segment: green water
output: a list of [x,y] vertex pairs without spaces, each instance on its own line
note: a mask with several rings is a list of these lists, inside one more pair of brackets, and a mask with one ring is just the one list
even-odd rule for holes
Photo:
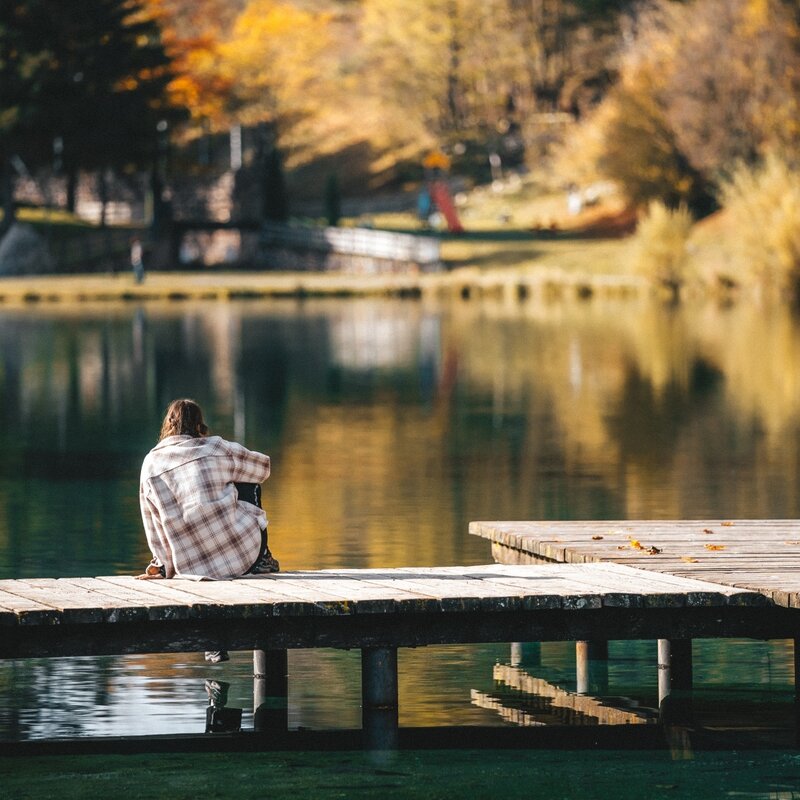
[[[800,325],[783,309],[708,306],[676,309],[636,301],[534,304],[354,300],[288,302],[52,306],[0,312],[0,577],[93,575],[137,572],[149,559],[138,513],[136,490],[141,459],[155,441],[163,409],[176,396],[192,396],[204,406],[214,431],[272,455],[274,472],[264,489],[272,548],[284,569],[488,563],[489,544],[466,534],[472,519],[800,518]],[[197,654],[20,662],[0,664],[0,737],[24,740],[70,736],[203,732],[207,677],[229,682],[229,705],[244,708],[243,726],[252,725],[251,655],[240,652],[227,665],[207,666]],[[514,725],[499,707],[523,709],[528,720],[566,721],[493,677],[495,665],[510,662],[508,644],[404,650],[400,655],[401,726]],[[791,739],[792,648],[789,642],[696,642],[695,648],[696,703],[701,722],[711,727],[774,731],[781,742]],[[290,653],[289,727],[318,729],[359,728],[359,664],[356,652],[302,651]],[[655,642],[611,643],[608,694],[633,707],[656,708]],[[574,648],[568,643],[544,643],[537,657],[519,668],[568,690],[575,688]]]

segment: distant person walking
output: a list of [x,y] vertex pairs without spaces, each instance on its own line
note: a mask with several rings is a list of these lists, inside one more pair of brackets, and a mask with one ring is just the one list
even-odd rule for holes
[[[153,558],[143,574],[136,577],[141,580],[178,578],[226,580],[245,575],[279,572],[279,565],[267,545],[267,517],[260,504],[260,484],[270,476],[270,457],[209,434],[200,406],[191,399],[177,399],[166,410],[158,442],[145,458],[141,470],[139,498],[143,524]],[[214,662],[228,659],[226,651],[208,651],[205,659]]]
[[141,284],[145,279],[144,248],[141,239],[135,236],[131,243],[130,260],[136,284]]

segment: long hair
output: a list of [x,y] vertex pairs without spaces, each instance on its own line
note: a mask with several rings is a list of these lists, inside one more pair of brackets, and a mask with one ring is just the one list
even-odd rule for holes
[[204,422],[202,410],[196,402],[190,399],[178,399],[171,402],[166,411],[159,437],[159,441],[170,436],[179,435],[188,435],[196,438],[206,436],[209,432],[208,426]]

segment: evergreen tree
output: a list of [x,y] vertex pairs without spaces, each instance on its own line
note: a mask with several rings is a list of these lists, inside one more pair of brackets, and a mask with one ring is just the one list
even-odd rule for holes
[[158,122],[182,119],[183,113],[168,102],[167,86],[173,76],[157,22],[142,9],[141,0],[83,0],[79,3],[65,3],[61,0],[0,0],[0,155],[6,165],[15,154],[34,167],[50,164],[53,142],[57,137],[63,144],[62,162],[65,171],[139,168],[152,163],[156,155]]

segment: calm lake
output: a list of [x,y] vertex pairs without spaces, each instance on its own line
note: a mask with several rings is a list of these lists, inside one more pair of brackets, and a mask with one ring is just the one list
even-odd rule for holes
[[[180,304],[45,306],[0,311],[0,578],[137,574],[149,559],[137,504],[138,468],[156,439],[164,408],[173,397],[192,396],[205,408],[213,431],[271,455],[274,473],[263,489],[272,549],[284,569],[478,564],[491,562],[488,543],[467,534],[470,519],[800,518],[800,322],[785,310],[739,306],[666,307],[648,301],[537,303],[328,300]],[[252,727],[252,654],[236,652],[228,664],[208,666],[198,654],[44,660],[0,663],[0,739],[203,732],[209,679],[228,683],[228,705],[244,709],[243,728]],[[496,678],[511,657],[509,645],[409,649],[400,653],[400,721],[402,726],[593,724]],[[791,642],[696,642],[696,711],[707,725],[786,734],[793,727]],[[360,724],[359,652],[290,652],[289,725],[293,728],[358,728]],[[629,708],[658,706],[654,642],[615,642],[610,645],[609,694]],[[548,643],[513,666],[565,690],[575,690],[574,644]]]

